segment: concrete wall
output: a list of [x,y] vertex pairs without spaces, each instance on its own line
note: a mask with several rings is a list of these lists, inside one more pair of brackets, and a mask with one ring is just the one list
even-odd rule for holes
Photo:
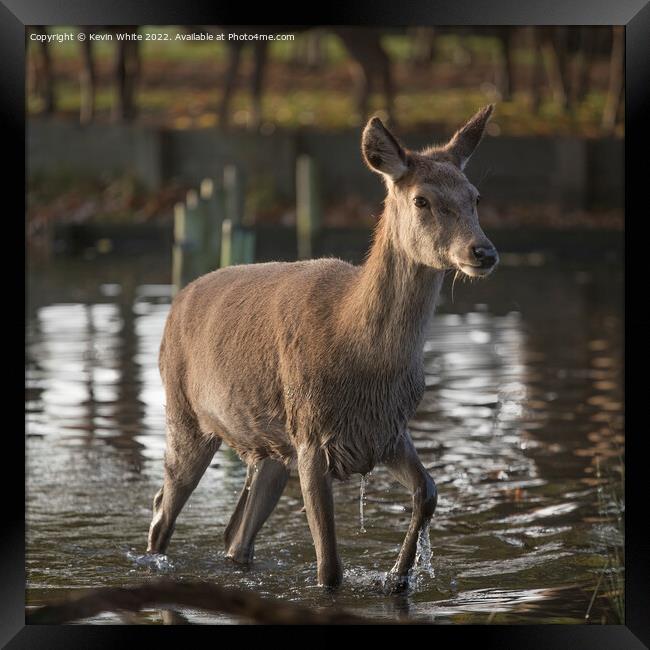
[[82,126],[77,123],[62,121],[27,120],[27,161],[28,173],[58,171],[84,175],[129,171],[134,173],[149,186],[156,187],[164,181],[161,167],[162,145],[162,134],[156,130],[139,128],[135,126]]
[[223,133],[211,130],[199,131],[167,131],[162,134],[161,159],[158,163],[162,166],[161,177],[168,179],[174,178],[198,184],[205,177],[218,177],[225,164],[233,163],[239,166],[247,179],[251,182],[263,180],[273,182],[279,195],[288,198],[294,196],[295,154],[295,140],[285,135],[263,135],[248,133]]
[[[327,199],[355,194],[374,202],[383,199],[383,186],[361,161],[358,129],[335,133],[309,132],[277,132],[267,135],[238,132],[225,133],[210,129],[195,131],[163,131],[134,126],[80,125],[59,121],[31,120],[27,129],[28,173],[58,170],[83,175],[129,170],[152,188],[172,178],[196,184],[206,176],[217,176],[225,163],[239,164],[249,181],[272,184],[276,196],[289,199],[294,195],[295,156],[301,153],[312,154],[319,164],[322,187]],[[467,167],[468,176],[491,202],[552,202],[571,208],[610,208],[623,206],[624,186],[623,169],[623,141],[619,139],[584,140],[575,138],[486,137]],[[400,134],[405,144],[413,149],[444,140],[449,134],[430,132]]]

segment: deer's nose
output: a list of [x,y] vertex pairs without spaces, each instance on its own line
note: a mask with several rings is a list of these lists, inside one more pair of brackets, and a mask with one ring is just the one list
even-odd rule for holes
[[491,268],[498,262],[498,255],[496,249],[491,246],[480,246],[478,247],[472,247],[471,250],[475,260],[477,261],[481,268]]

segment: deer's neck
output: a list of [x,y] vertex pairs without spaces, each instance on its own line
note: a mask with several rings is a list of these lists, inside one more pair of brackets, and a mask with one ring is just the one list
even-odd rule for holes
[[433,314],[445,273],[412,262],[395,246],[393,232],[396,215],[392,215],[387,208],[377,228],[369,256],[347,292],[341,313],[347,333],[364,354],[381,355],[383,364],[388,368],[399,368],[421,356],[426,328]]

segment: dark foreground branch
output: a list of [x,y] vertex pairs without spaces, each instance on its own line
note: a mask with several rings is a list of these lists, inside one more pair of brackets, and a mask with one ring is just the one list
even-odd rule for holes
[[312,610],[296,604],[261,597],[254,593],[233,588],[228,588],[205,582],[184,583],[167,580],[162,580],[138,586],[123,588],[101,588],[92,590],[81,595],[71,596],[60,602],[43,606],[26,613],[26,624],[61,624],[91,617],[104,612],[136,612],[148,607],[163,609],[172,606],[189,607],[207,611],[228,614],[263,624],[376,624],[382,622],[358,616],[339,610]]

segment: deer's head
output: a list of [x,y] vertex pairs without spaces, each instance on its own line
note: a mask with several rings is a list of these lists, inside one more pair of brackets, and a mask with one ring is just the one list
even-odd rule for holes
[[479,111],[443,146],[429,147],[419,152],[409,151],[403,147],[378,118],[372,118],[365,127],[362,138],[362,150],[364,158],[369,167],[383,176],[387,184],[386,215],[391,221],[388,225],[393,242],[412,262],[441,270],[456,269],[472,277],[485,277],[494,269],[498,261],[498,253],[479,226],[477,208],[480,194],[463,173],[464,167],[480,141],[489,118],[493,110],[493,105],[489,105]]

